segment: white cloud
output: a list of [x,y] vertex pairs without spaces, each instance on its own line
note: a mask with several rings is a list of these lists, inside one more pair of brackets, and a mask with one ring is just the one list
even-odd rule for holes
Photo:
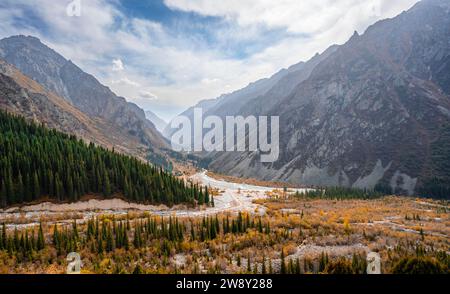
[[128,86],[139,87],[140,85],[139,83],[129,79],[130,78],[125,77],[118,80],[115,80],[111,81],[111,84],[116,85],[124,85]]
[[122,71],[124,70],[124,66],[122,60],[120,59],[114,59],[112,62],[113,66],[112,64],[112,70],[115,71]]
[[[281,69],[311,57],[331,45],[344,43],[357,29],[360,33],[377,20],[394,16],[413,5],[416,0],[312,0],[229,0],[225,1],[207,0],[165,0],[166,4],[173,9],[192,12],[208,16],[222,17],[228,25],[211,29],[220,44],[204,44],[204,40],[181,34],[175,34],[161,24],[152,21],[130,17],[124,14],[113,5],[117,0],[98,0],[82,1],[82,16],[69,18],[66,14],[66,6],[70,1],[38,0],[2,0],[0,7],[0,38],[15,34],[33,34],[67,58],[72,60],[84,70],[93,74],[118,94],[147,108],[156,107],[171,109],[181,109],[192,105],[201,99],[217,97],[225,92],[233,91],[261,78],[267,77]],[[222,47],[245,40],[253,41],[264,37],[264,33],[272,28],[280,31],[280,38],[245,57],[232,57],[224,52]],[[25,12],[29,9],[44,22],[46,30],[41,30],[31,23]],[[142,93],[151,88],[150,93],[160,99],[143,99]],[[23,20],[21,26],[17,26],[18,19]],[[126,67],[121,60],[126,58]]]
[[220,80],[216,78],[205,78],[201,80],[201,83],[208,85],[213,84],[220,82]]
[[403,9],[407,8],[417,1],[405,0],[367,0],[363,1],[357,0],[318,0],[314,1],[300,0],[280,0],[276,1],[270,0],[229,0],[225,1],[203,0],[165,0],[166,5],[174,9],[202,14],[202,15],[224,17],[228,19],[237,21],[239,25],[244,27],[256,24],[261,24],[270,27],[281,27],[286,28],[290,32],[310,34],[323,32],[330,29],[334,24],[347,15],[351,14],[356,21],[384,16],[394,10],[396,14]]
[[145,99],[152,100],[156,100],[159,98],[156,95],[148,91],[140,91],[140,98]]

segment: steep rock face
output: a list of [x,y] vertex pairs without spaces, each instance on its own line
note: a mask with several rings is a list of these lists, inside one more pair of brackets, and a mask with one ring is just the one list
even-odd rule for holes
[[136,138],[143,144],[158,148],[167,148],[167,143],[157,131],[152,123],[146,119],[144,111],[135,105],[127,102],[124,98],[116,96],[110,89],[102,85],[92,76],[84,72],[80,68],[40,42],[36,37],[15,36],[0,40],[0,58],[13,65],[26,75],[45,87],[50,91],[65,99],[91,118],[99,118],[107,121],[123,131]]
[[114,147],[118,151],[125,153],[132,154],[144,157],[146,148],[135,138],[126,133],[121,132],[112,124],[100,118],[91,118],[82,112],[64,99],[53,93],[47,90],[39,84],[26,76],[13,66],[0,59],[0,109],[22,116],[26,118],[43,124],[50,128],[78,136],[89,142],[92,142],[110,149]]
[[416,192],[439,197],[448,197],[450,192],[450,167],[441,162],[450,159],[449,137],[448,132],[450,124],[450,2],[441,0],[425,0],[395,18],[379,22],[372,26],[361,36],[356,33],[346,44],[333,48],[329,54],[311,66],[310,72],[302,78],[295,77],[290,73],[276,83],[266,94],[251,98],[237,112],[242,115],[280,115],[280,159],[272,164],[261,164],[257,153],[231,153],[209,154],[212,159],[211,169],[237,176],[256,177],[268,180],[280,180],[304,184],[332,186],[336,185],[369,188],[377,187],[384,190],[411,194]]

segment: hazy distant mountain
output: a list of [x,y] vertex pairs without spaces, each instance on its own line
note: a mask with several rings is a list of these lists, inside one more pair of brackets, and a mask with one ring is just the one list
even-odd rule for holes
[[[325,52],[321,55],[318,54],[307,63],[301,62],[288,68],[280,71],[269,78],[260,80],[250,84],[246,87],[232,93],[223,95],[215,99],[204,100],[180,114],[193,120],[193,112],[194,108],[202,108],[204,116],[211,115],[216,115],[222,117],[229,115],[239,115],[242,107],[252,100],[264,95],[268,94],[269,91],[277,91],[280,96],[288,94],[298,82],[307,78],[316,64],[328,56],[335,50],[336,46],[332,46]],[[164,132],[166,137],[170,137],[176,130],[170,128],[169,123]]]
[[167,126],[167,122],[166,122],[150,110],[146,110],[148,111],[145,111],[146,118],[152,122],[155,126],[158,131],[162,134],[164,130]]
[[92,76],[84,72],[74,64],[40,42],[36,37],[15,36],[0,40],[0,58],[17,67],[20,71],[46,88],[69,102],[83,113],[93,119],[100,119],[114,126],[118,132],[125,133],[141,143],[154,149],[167,147],[167,143],[155,128],[151,122],[146,119],[144,111],[134,104],[127,102],[124,98],[116,96],[110,89],[102,85]]
[[[261,164],[258,155],[253,153],[234,153],[212,154],[210,168],[217,171],[237,176],[257,177],[268,180],[282,180],[296,183],[333,186],[338,185],[382,189],[403,193],[421,192],[427,195],[448,197],[450,191],[450,0],[425,0],[395,18],[381,21],[372,26],[361,36],[356,33],[345,45],[333,47],[309,61],[298,65],[298,70],[281,72],[278,77],[258,82],[255,93],[247,93],[248,88],[223,97],[207,110],[208,114],[227,115],[280,115],[280,159],[272,164]],[[239,105],[233,98],[242,94]]]

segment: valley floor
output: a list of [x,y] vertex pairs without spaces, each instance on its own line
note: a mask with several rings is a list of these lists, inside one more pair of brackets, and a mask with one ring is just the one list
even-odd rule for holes
[[[70,221],[75,218],[86,221],[86,220],[99,215],[109,214],[114,215],[125,215],[131,212],[139,213],[146,212],[152,215],[159,216],[196,217],[200,217],[224,213],[230,213],[245,212],[263,214],[266,207],[254,203],[255,200],[267,198],[269,193],[278,189],[274,187],[266,187],[235,183],[219,180],[208,176],[206,171],[192,175],[189,180],[209,187],[218,191],[219,196],[215,197],[215,206],[196,209],[189,209],[182,205],[176,206],[172,208],[162,205],[158,206],[131,203],[121,199],[100,200],[96,199],[67,204],[59,204],[48,202],[32,205],[7,209],[8,210],[0,210],[0,222],[7,222],[9,227],[20,226],[33,226],[39,223],[41,219],[53,220],[53,222],[64,223],[68,220]],[[291,193],[306,191],[308,189],[289,189]]]
[[[92,241],[81,239],[77,250],[82,254],[86,273],[111,273],[117,271],[128,273],[136,271],[137,264],[143,264],[142,271],[148,273],[195,273],[199,272],[222,273],[268,272],[270,267],[273,272],[282,272],[283,264],[290,265],[290,273],[323,272],[332,272],[333,268],[326,270],[326,265],[343,258],[349,262],[355,273],[362,273],[366,254],[372,251],[378,252],[382,258],[383,273],[391,273],[402,258],[425,257],[440,261],[447,272],[450,252],[450,208],[447,202],[401,197],[386,197],[370,200],[342,200],[308,199],[293,195],[306,190],[281,189],[228,182],[203,172],[193,175],[189,180],[206,185],[216,192],[215,206],[196,210],[180,206],[172,208],[131,204],[121,200],[93,200],[71,204],[58,204],[44,203],[0,212],[0,223],[4,222],[8,234],[12,234],[15,230],[31,232],[37,230],[41,222],[45,224],[44,234],[50,238],[54,234],[53,227],[72,228],[74,219],[82,232],[95,217],[104,221],[131,221],[129,242],[133,239],[132,232],[150,218],[176,218],[183,226],[184,237],[177,241],[168,241],[163,238],[152,239],[151,234],[146,236],[144,244],[136,248],[127,250],[111,247],[109,252],[97,256],[91,253],[98,249]],[[0,250],[0,272],[64,272],[64,249],[44,249],[45,258],[40,257],[37,264],[20,255],[12,259]],[[225,222],[229,217],[239,223],[241,216],[247,217],[247,228],[242,231],[236,228],[232,233],[225,230]],[[217,236],[209,237],[203,234],[202,226],[207,226],[216,219]],[[258,220],[265,226],[258,229]],[[200,229],[201,236],[192,230]]]

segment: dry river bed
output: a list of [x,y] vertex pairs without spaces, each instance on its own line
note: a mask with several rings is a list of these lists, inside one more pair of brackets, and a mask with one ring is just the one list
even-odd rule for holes
[[[77,219],[81,223],[85,222],[93,217],[101,215],[115,215],[119,216],[131,213],[148,213],[155,216],[200,217],[222,213],[229,213],[248,212],[258,214],[264,214],[265,207],[253,203],[254,200],[267,198],[266,193],[275,190],[278,188],[263,187],[244,184],[231,183],[224,180],[220,180],[214,179],[208,176],[206,171],[193,175],[190,180],[215,189],[220,190],[220,195],[215,197],[215,207],[211,207],[198,209],[190,209],[184,206],[177,206],[172,208],[162,205],[159,206],[130,203],[120,199],[99,200],[93,199],[88,201],[66,204],[57,204],[49,202],[33,205],[0,210],[0,223],[6,222],[8,229],[30,227],[37,225],[41,220],[45,220],[50,224],[57,223],[59,224],[72,223],[73,219]],[[305,189],[299,189],[300,192]]]

